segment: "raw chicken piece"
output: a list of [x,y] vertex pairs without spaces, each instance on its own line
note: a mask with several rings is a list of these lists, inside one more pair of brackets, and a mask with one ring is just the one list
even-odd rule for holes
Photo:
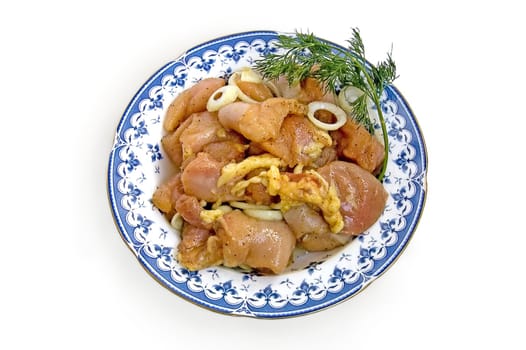
[[197,154],[197,157],[189,162],[184,169],[181,178],[185,193],[198,199],[213,203],[219,200],[226,201],[241,200],[241,198],[230,194],[231,183],[227,183],[223,186],[219,187],[216,185],[221,174],[221,169],[226,163],[217,161],[207,153],[202,152]]
[[176,167],[180,167],[182,163],[183,159],[182,146],[180,141],[180,137],[182,133],[191,122],[193,120],[190,118],[185,119],[178,128],[162,137],[161,142],[163,149],[166,153],[169,159],[173,162]]
[[168,108],[163,125],[165,130],[170,132],[176,129],[180,123],[193,113],[206,111],[206,107],[208,100],[216,90],[225,85],[226,81],[220,78],[208,78],[202,80],[198,83],[190,88],[185,90],[172,102]]
[[283,213],[283,217],[295,235],[298,240],[306,234],[316,232],[323,232],[325,231],[330,232],[328,224],[324,220],[322,216],[315,210],[306,204],[292,207],[290,209]]
[[162,138],[162,145],[164,150],[172,162],[178,167],[183,167],[201,151],[204,151],[213,155],[216,160],[228,160],[239,159],[243,157],[246,148],[242,136],[232,131],[227,131],[222,127],[217,118],[217,113],[205,112],[191,114],[175,131],[166,135]]
[[248,216],[237,209],[224,215],[217,220],[216,232],[223,245],[223,264],[228,267],[246,266],[265,271],[270,271],[277,274],[283,272],[288,265],[295,245],[295,238],[287,224],[283,221],[265,221],[256,219]]
[[338,234],[331,233],[329,226],[320,214],[308,205],[304,204],[302,205],[293,207],[283,213],[283,217],[296,236],[301,246],[308,251],[319,251],[330,250],[342,245],[349,241],[351,237]]
[[339,247],[349,242],[352,238],[352,236],[341,233],[332,233],[329,231],[321,231],[317,232],[308,233],[301,238],[300,243],[301,247],[308,251],[324,251],[331,250],[335,248]]
[[308,108],[296,100],[280,98],[271,98],[261,103],[253,104],[242,102],[235,102],[220,109],[218,115],[220,123],[227,129],[235,130],[251,141],[257,142],[261,142],[273,139],[277,137],[284,119],[290,114],[306,114]]
[[318,158],[314,160],[313,164],[311,166],[315,168],[318,168],[323,166],[337,159],[338,157],[336,149],[334,144],[329,147],[325,147]]
[[316,79],[308,77],[302,80],[299,84],[289,85],[287,78],[283,76],[273,82],[275,85],[279,92],[281,97],[285,98],[296,99],[300,102],[306,104],[315,101],[323,101],[333,103],[335,103],[335,99],[333,93],[325,93],[325,92],[322,86]]
[[232,161],[237,162],[242,161],[245,156],[245,150],[248,146],[236,141],[219,141],[208,144],[203,148],[203,152],[207,153],[217,161],[223,163],[227,163]]
[[181,173],[177,173],[164,182],[157,188],[152,197],[152,202],[157,208],[170,217],[174,214],[175,206],[175,200],[183,191],[181,181]]
[[201,206],[197,198],[186,194],[181,194],[183,195],[179,196],[175,203],[175,208],[176,212],[180,214],[183,219],[190,224],[196,227],[210,230],[213,226],[209,223],[205,223],[201,218],[200,214],[203,208]]
[[329,183],[334,183],[341,203],[340,212],[343,217],[344,222],[344,226],[341,233],[351,235],[357,235],[365,231],[376,222],[383,212],[388,195],[381,182],[370,173],[355,164],[343,161],[334,161],[323,167],[318,169],[318,173]]
[[194,113],[187,119],[192,120],[181,133],[179,139],[180,139],[183,162],[199,153],[206,145],[217,142],[224,141],[232,141],[238,143],[242,146],[242,137],[238,134],[234,132],[225,130],[218,121],[217,113],[205,111],[207,112]]
[[284,160],[289,167],[293,167],[298,164],[311,165],[314,161],[320,157],[324,148],[332,144],[332,140],[327,132],[323,131],[312,124],[306,117],[299,115],[291,115],[284,120],[281,126],[280,131],[276,138],[259,143],[258,146],[264,150]]
[[256,101],[261,102],[265,100],[273,97],[272,93],[268,87],[265,84],[239,80],[235,83],[241,91],[249,97]]
[[222,244],[217,236],[213,235],[210,230],[196,227],[192,225],[185,223],[183,227],[181,235],[182,239],[178,246],[178,251],[177,258],[179,262],[189,270],[197,270],[215,265],[221,264],[222,260]]
[[348,118],[348,120],[344,126],[331,134],[336,141],[337,139],[337,150],[340,155],[349,160],[356,163],[361,167],[371,173],[375,173],[376,170],[380,168],[385,155],[384,145],[378,141],[376,137],[372,135],[361,125]]
[[273,202],[273,197],[268,194],[267,187],[260,183],[252,183],[247,186],[244,197],[246,202],[254,204],[263,205],[271,205]]

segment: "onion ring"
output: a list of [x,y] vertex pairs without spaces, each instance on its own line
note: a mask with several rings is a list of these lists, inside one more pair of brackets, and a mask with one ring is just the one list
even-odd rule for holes
[[[347,121],[347,115],[345,111],[341,108],[331,103],[318,101],[308,103],[308,110],[307,115],[310,121],[317,127],[323,130],[329,131],[336,130],[343,126]],[[336,122],[331,124],[322,122],[315,117],[315,112],[319,110],[325,110],[333,114],[337,118]]]
[[[208,100],[207,105],[207,110],[210,112],[214,112],[225,106],[234,102],[238,97],[240,90],[237,86],[226,85],[218,89],[212,94]],[[219,95],[219,97],[215,97]]]
[[242,211],[247,215],[254,218],[262,220],[271,221],[279,221],[283,219],[283,217],[281,211],[277,210],[254,209],[246,209]]

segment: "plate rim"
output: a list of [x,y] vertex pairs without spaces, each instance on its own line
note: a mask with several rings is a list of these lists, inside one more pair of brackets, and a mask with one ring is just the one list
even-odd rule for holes
[[[224,315],[241,316],[260,318],[277,318],[296,317],[318,312],[346,301],[359,294],[375,281],[393,266],[407,248],[415,233],[423,215],[428,193],[428,154],[425,139],[417,118],[408,102],[395,85],[391,84],[387,88],[392,89],[405,109],[414,128],[419,142],[422,168],[422,193],[418,200],[419,206],[406,238],[394,255],[366,282],[342,294],[335,298],[307,307],[281,312],[279,308],[271,312],[255,312],[251,314],[235,313],[231,309],[212,303],[210,298],[206,302],[183,290],[176,288],[150,264],[131,247],[131,242],[126,237],[126,230],[120,221],[114,190],[112,186],[114,177],[112,169],[115,162],[115,141],[112,143],[107,170],[106,183],[107,194],[112,216],[120,237],[134,255],[144,270],[159,284],[185,300],[211,311]],[[129,115],[131,110],[145,90],[149,89],[152,82],[165,72],[167,68],[180,60],[184,57],[203,48],[228,40],[255,37],[262,35],[269,35],[274,36],[282,34],[294,34],[268,30],[256,30],[223,35],[204,42],[184,51],[175,59],[168,62],[158,69],[141,85],[120,116],[113,135],[115,139],[128,119],[124,118]],[[329,43],[343,48],[343,46],[327,40],[319,38]]]

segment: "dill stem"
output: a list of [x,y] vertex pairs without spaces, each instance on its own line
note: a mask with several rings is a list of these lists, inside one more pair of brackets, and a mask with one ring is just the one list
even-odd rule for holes
[[377,178],[381,183],[383,179],[386,171],[388,160],[389,147],[387,129],[385,121],[379,99],[375,99],[373,100],[377,109],[380,122],[382,130],[382,133],[384,145],[384,149],[385,155],[383,159],[382,164],[381,170]]
[[382,131],[382,135],[384,146],[384,156],[380,172],[377,177],[380,182],[384,179],[388,161],[389,145],[387,129],[381,106],[380,100],[380,96],[378,96],[378,92],[374,90],[375,86],[373,80],[368,71],[365,65],[365,61],[363,62],[353,55],[347,51],[339,48],[335,47],[336,50],[342,53],[349,59],[356,63],[358,63],[367,81],[367,85],[369,86],[370,90],[369,92],[364,91],[373,101],[376,107]]

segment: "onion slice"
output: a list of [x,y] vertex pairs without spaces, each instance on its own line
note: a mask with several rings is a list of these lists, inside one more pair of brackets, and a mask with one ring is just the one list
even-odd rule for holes
[[177,230],[179,231],[182,229],[183,223],[183,219],[181,215],[179,213],[175,213],[170,222],[171,226]]
[[282,95],[275,83],[272,81],[264,80],[263,83],[264,84],[269,88],[275,97],[282,97]]
[[357,98],[364,94],[362,90],[357,88],[353,86],[348,86],[341,90],[337,98],[339,106],[348,113],[351,114],[353,110],[352,106],[349,104],[354,102]]
[[240,92],[239,87],[235,86],[226,85],[216,90],[210,97],[207,103],[207,110],[210,112],[214,112],[227,105],[233,103],[237,99]]
[[[356,99],[364,94],[362,90],[353,86],[347,86],[341,90],[337,97],[338,105],[350,115],[352,115],[353,111],[353,107],[351,105]],[[371,98],[367,96],[366,99],[367,107],[367,111],[370,118],[373,122],[378,120],[378,112]],[[383,145],[383,138],[381,134],[377,134],[377,137]]]
[[262,79],[260,75],[249,67],[245,67],[241,69],[240,78],[241,81],[256,83],[261,83]]
[[[347,115],[345,111],[341,108],[331,103],[318,101],[308,103],[308,110],[307,115],[310,121],[317,127],[323,130],[329,131],[336,130],[343,126],[347,120]],[[331,124],[322,122],[315,117],[315,112],[319,110],[324,110],[328,111],[333,114],[337,118],[336,122]]]
[[252,209],[246,209],[242,211],[247,215],[254,218],[262,220],[271,221],[279,221],[283,219],[283,217],[281,211],[277,210]]
[[232,201],[228,204],[232,207],[245,210],[246,209],[252,209],[267,210],[271,209],[269,206],[263,205],[254,204],[245,202],[237,201]]

